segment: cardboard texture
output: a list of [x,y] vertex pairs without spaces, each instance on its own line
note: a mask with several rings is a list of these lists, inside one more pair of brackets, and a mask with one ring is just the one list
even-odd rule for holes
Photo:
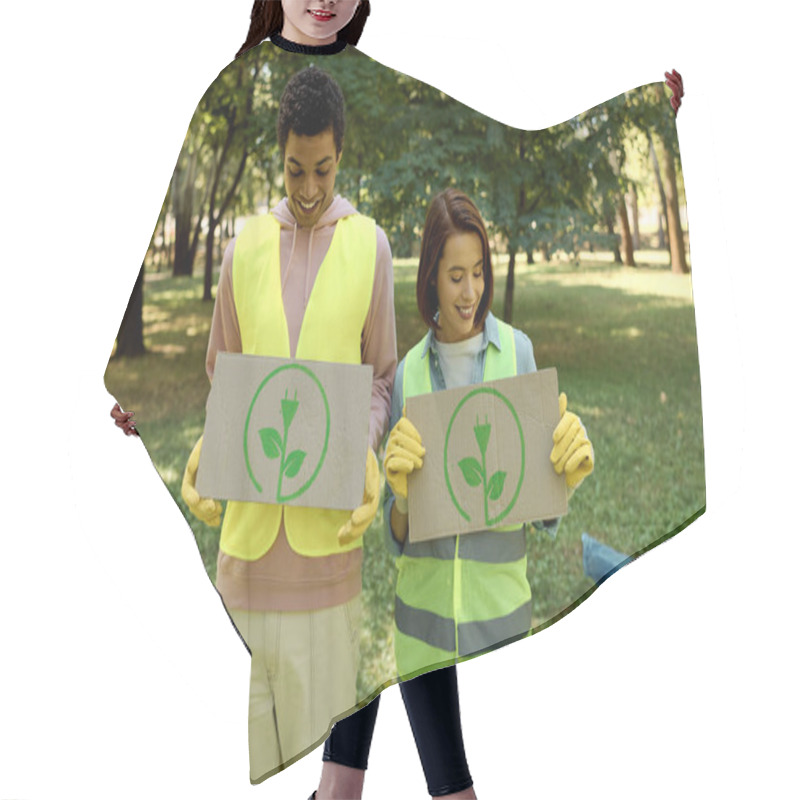
[[368,365],[347,365],[227,353],[218,354],[214,377],[207,404],[203,444],[196,483],[200,496],[231,500],[285,504],[321,508],[351,510],[361,504],[363,496],[371,398],[372,367]]
[[426,452],[422,469],[409,476],[409,541],[416,542],[561,516],[567,511],[566,481],[554,472],[549,457],[553,444],[552,435],[559,421],[557,372],[554,368],[482,384],[407,398],[407,417],[419,430]]

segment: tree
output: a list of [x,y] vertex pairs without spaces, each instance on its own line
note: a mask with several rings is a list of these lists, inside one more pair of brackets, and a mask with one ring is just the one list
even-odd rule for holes
[[[677,150],[677,135],[675,125],[675,117],[668,100],[663,83],[652,86],[641,87],[631,94],[634,99],[634,113],[631,120],[646,134],[651,146],[651,156],[662,199],[667,228],[672,271],[679,274],[688,272],[682,226],[679,213],[679,195],[676,164]],[[659,163],[663,166],[663,184],[660,176]]]
[[[669,120],[673,123],[662,128],[661,140],[662,146],[662,162],[664,166],[664,175],[665,179],[664,188],[666,199],[671,266],[673,273],[684,274],[689,272],[687,263],[683,233],[679,212],[679,196],[674,152],[677,148],[677,136],[675,132],[674,120]],[[662,103],[665,107],[670,109],[667,113],[672,114],[663,84],[659,84],[658,88]]]
[[649,144],[649,149],[654,175],[658,188],[661,207],[661,212],[658,217],[658,246],[661,250],[667,247],[667,239],[665,235],[664,226],[668,225],[667,203],[666,196],[661,176],[658,159],[653,141],[652,134],[647,130],[647,136]]
[[143,355],[145,351],[143,335],[143,300],[144,262],[140,268],[137,278],[117,335],[116,357],[134,357]]
[[263,65],[264,56],[260,48],[254,48],[233,63],[210,88],[201,104],[206,104],[208,144],[212,151],[210,162],[205,258],[203,300],[211,300],[216,229],[233,201],[250,155],[258,147],[261,116],[254,113],[254,105]]
[[632,226],[633,232],[632,236],[633,242],[633,249],[637,250],[641,248],[641,240],[639,226],[638,190],[635,182],[631,182],[626,198],[626,202],[628,206],[632,222]]
[[190,125],[170,183],[169,192],[175,225],[175,240],[173,270],[173,276],[191,276],[202,227],[203,211],[208,196],[202,184],[198,185],[204,148],[204,131],[202,125],[201,103]]

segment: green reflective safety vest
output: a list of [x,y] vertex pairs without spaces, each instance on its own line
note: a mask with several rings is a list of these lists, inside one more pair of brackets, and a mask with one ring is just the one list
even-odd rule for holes
[[[296,352],[297,359],[361,364],[361,337],[372,296],[377,243],[375,221],[358,213],[338,220],[331,244],[317,274],[303,319]],[[272,215],[266,214],[250,220],[236,239],[233,261],[233,292],[241,335],[242,353],[287,358],[291,356],[288,328],[282,297],[280,266],[280,225]],[[289,544],[299,555],[320,557],[361,547],[361,539],[343,546],[338,543],[337,532],[350,516],[350,512],[300,507],[230,501],[227,505],[220,540],[220,550],[242,560],[257,560],[267,552],[277,538],[282,514]]]
[[[406,542],[403,553],[395,562],[398,570],[395,604],[395,652],[399,677],[408,679],[430,669],[445,666],[528,633],[532,624],[531,592],[526,573],[527,563],[525,532],[518,526],[513,528],[506,527],[419,543]],[[488,381],[517,375],[517,360],[513,328],[498,319],[500,349],[490,343],[486,352],[483,380]],[[403,376],[403,399],[432,391],[430,372],[430,351],[425,352],[424,339],[406,355]]]

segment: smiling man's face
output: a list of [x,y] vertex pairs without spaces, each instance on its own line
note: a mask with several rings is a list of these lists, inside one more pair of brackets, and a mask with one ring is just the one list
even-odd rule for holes
[[293,130],[289,132],[284,153],[284,178],[289,207],[299,226],[305,228],[314,227],[333,201],[336,175],[341,154],[336,152],[333,129],[329,128],[319,134],[312,136],[297,135]]

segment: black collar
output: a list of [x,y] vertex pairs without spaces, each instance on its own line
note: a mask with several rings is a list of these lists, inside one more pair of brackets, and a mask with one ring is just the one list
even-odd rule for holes
[[272,43],[284,50],[290,52],[309,55],[328,55],[338,53],[345,49],[347,45],[346,40],[340,39],[331,44],[316,46],[312,46],[300,44],[291,41],[278,34],[274,34],[270,39]]

